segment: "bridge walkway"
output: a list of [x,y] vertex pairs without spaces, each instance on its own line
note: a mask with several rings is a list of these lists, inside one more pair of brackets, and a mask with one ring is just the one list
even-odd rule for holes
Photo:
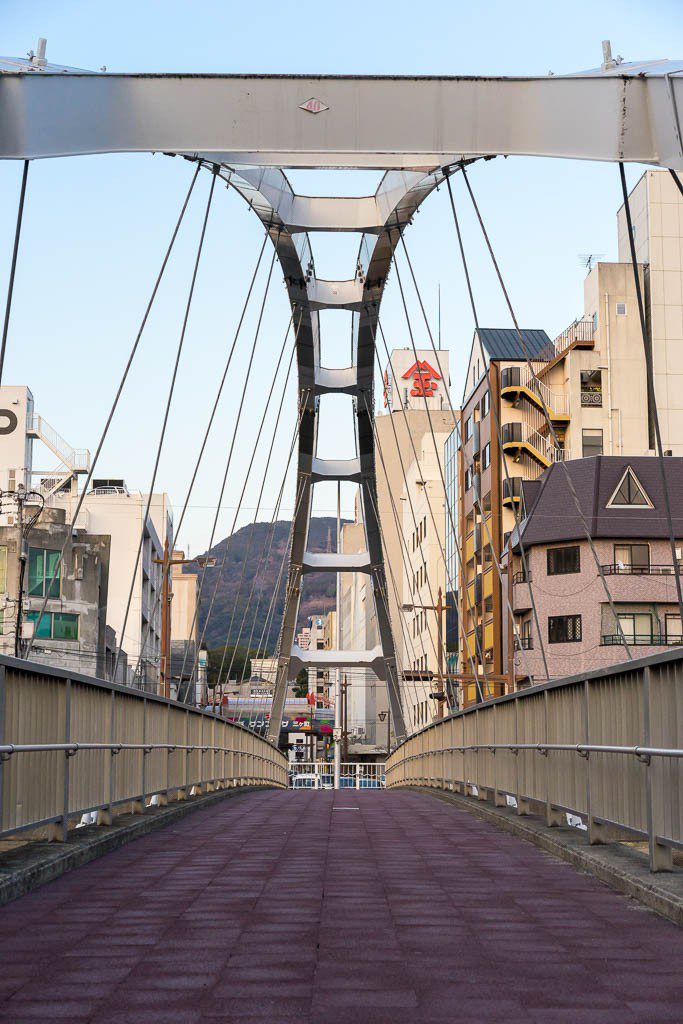
[[66,1020],[113,1024],[406,1024],[504,1021],[509,1024],[631,1024],[681,1020],[683,931],[568,865],[458,809],[420,793],[406,791],[260,792],[238,796],[131,843],[0,910],[0,1023],[10,1024]]

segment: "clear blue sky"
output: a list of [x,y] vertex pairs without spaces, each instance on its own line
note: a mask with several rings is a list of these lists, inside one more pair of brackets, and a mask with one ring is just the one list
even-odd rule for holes
[[[679,2],[576,2],[566,9],[544,2],[449,3],[433,7],[404,3],[256,4],[159,0],[109,2],[0,0],[2,55],[21,56],[46,35],[50,61],[78,67],[116,71],[186,72],[536,74],[571,72],[599,65],[603,37],[627,60],[683,56],[683,21]],[[161,156],[135,155],[44,161],[32,165],[5,381],[32,387],[38,409],[74,446],[94,447],[192,169],[186,162]],[[590,251],[616,258],[616,213],[621,194],[615,165],[509,158],[474,167],[471,179],[488,221],[521,323],[556,334],[582,312],[583,276],[578,255]],[[261,240],[258,224],[235,194],[218,191],[157,486],[167,489],[177,509],[182,502],[224,355]],[[209,176],[202,176],[192,210],[97,474],[125,477],[131,489],[145,489],[153,466],[150,439],[158,436],[161,402],[169,377]],[[407,239],[425,297],[435,315],[437,282],[441,281],[443,342],[451,351],[454,402],[459,400],[472,330],[444,191],[427,201]],[[183,539],[195,553],[205,548],[254,328],[252,316],[195,492]],[[252,372],[247,415],[224,505],[235,506],[270,377],[289,315],[281,280],[277,274]],[[470,216],[464,215],[464,228],[473,266],[482,324],[505,327],[509,320]],[[10,163],[0,165],[0,286],[4,300],[21,167]],[[358,240],[348,236],[330,241],[316,238],[317,272],[325,278],[352,277]],[[376,174],[334,175],[331,182],[301,171],[291,177],[299,191],[374,191]],[[393,281],[386,298],[384,326],[396,347],[410,344]],[[326,361],[343,363],[348,351],[348,320],[324,323]],[[279,475],[294,425],[294,391],[290,384],[288,408],[275,455]],[[331,415],[321,430],[321,455],[352,455],[335,447],[339,430]],[[269,517],[280,479],[268,478],[262,518]],[[334,510],[333,494],[319,496],[317,511]],[[231,528],[233,514],[225,508],[218,537]],[[260,479],[247,491],[246,505],[253,508]],[[632,181],[642,169],[628,169]]]

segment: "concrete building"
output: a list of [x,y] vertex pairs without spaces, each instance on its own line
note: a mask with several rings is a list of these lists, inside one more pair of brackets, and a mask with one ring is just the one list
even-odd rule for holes
[[445,531],[443,466],[444,448],[449,433],[435,433],[433,439],[430,431],[422,437],[417,458],[410,462],[400,499],[402,514],[402,547],[406,556],[402,583],[401,634],[396,641],[401,643],[401,661],[403,668],[403,703],[406,722],[413,731],[431,722],[436,709],[435,703],[429,696],[439,688],[434,683],[439,667],[439,627],[437,616],[439,593],[445,598],[443,593],[446,570],[444,555]]
[[428,408],[432,411],[445,410],[449,408],[447,395],[450,387],[449,364],[449,351],[438,349],[436,356],[432,350],[415,350],[411,347],[392,350],[383,378],[383,409],[388,412],[395,412],[401,409],[423,409]]
[[[0,637],[2,653],[15,656],[17,631],[19,625],[19,653],[24,654],[32,638],[31,659],[68,670],[111,680],[115,650],[115,635],[107,627],[107,596],[110,565],[110,537],[72,529],[62,509],[44,508],[37,504],[24,506],[21,515],[10,513],[4,518],[13,520],[11,525],[0,525],[0,622],[3,628]],[[26,555],[21,603],[19,599],[22,549]],[[33,515],[40,515],[24,540],[22,523],[28,523]],[[59,568],[60,552],[65,544],[63,563]]]
[[[590,531],[614,607],[610,605],[580,519],[572,500],[564,471],[554,464],[537,480],[523,483],[523,500],[528,513],[512,539],[513,603],[519,636],[514,656],[515,683],[525,685],[546,679],[540,643],[542,639],[550,678],[601,668],[626,659],[620,627],[635,657],[657,653],[664,647],[681,644],[683,639],[659,461],[651,457],[598,456],[566,463]],[[671,502],[678,559],[683,539],[683,457],[665,459],[666,478]],[[532,612],[530,593],[532,586],[542,635],[538,631]],[[523,571],[520,542],[525,548],[528,574]]]
[[206,683],[206,671],[202,671],[203,666],[198,664],[198,653],[197,648],[199,629],[197,606],[199,590],[199,574],[195,572],[185,572],[183,563],[185,559],[184,551],[174,550],[171,555],[169,588],[171,601],[170,618],[170,643],[171,647],[170,668],[170,689],[172,696],[184,691],[188,680],[193,677],[195,681],[194,701],[199,707],[207,702]]
[[[143,522],[148,496],[139,492],[131,493],[122,479],[94,480],[81,508],[76,526],[91,532],[107,532],[111,537],[111,566],[109,580],[108,623],[115,630],[128,661],[127,682],[151,690],[158,689],[161,640],[161,600],[162,572],[157,560],[162,560],[166,537],[172,550],[172,515],[168,494],[153,494],[149,514],[143,528]],[[57,494],[54,499],[56,504],[66,509],[68,519],[72,517],[78,499],[75,494]],[[142,550],[135,575],[131,602],[124,635],[122,631],[141,535],[143,539]]]
[[[505,551],[506,541],[520,511],[522,480],[534,480],[554,462],[603,455],[641,456],[655,453],[652,411],[648,406],[645,356],[623,207],[618,213],[619,263],[597,262],[584,280],[584,313],[551,343],[543,331],[523,331],[524,346],[514,330],[483,330],[473,339],[461,422],[458,473],[459,541],[464,552],[465,572],[459,588],[460,670],[466,702],[475,698],[465,647],[475,648],[478,634],[494,694],[511,687],[510,668],[503,655],[503,638],[510,618],[493,560]],[[646,171],[631,194],[640,278],[644,296],[664,451],[683,456],[683,201],[667,171]],[[483,674],[480,658],[474,653],[478,676]],[[489,366],[491,385],[490,395],[484,369]],[[486,541],[487,528],[493,540],[493,553]],[[548,427],[545,410],[551,420],[555,437]]]

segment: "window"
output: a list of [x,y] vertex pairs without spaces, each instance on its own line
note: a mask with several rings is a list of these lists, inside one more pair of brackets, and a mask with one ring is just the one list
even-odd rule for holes
[[649,613],[618,613],[618,620],[625,639],[630,644],[652,645],[654,640],[653,623],[652,615]]
[[[627,315],[627,306],[625,302],[616,302],[616,316],[623,316]],[[633,230],[634,237],[635,235],[635,227]]]
[[603,454],[603,431],[600,429],[582,429],[582,458],[601,455]]
[[652,504],[646,494],[629,465],[623,475],[616,490],[608,503],[608,507],[648,507],[653,508]]
[[482,398],[481,403],[481,419],[483,419],[489,414],[490,408],[490,392],[486,391]]
[[602,406],[602,392],[601,369],[595,369],[593,370],[581,370],[580,378],[581,405],[598,407]]
[[548,618],[548,637],[549,643],[558,643],[579,642],[582,638],[582,623],[580,615],[566,615],[562,616],[552,616]]
[[490,443],[487,443],[484,447],[482,453],[482,468],[483,470],[487,469],[490,465],[491,460],[490,453]]
[[79,615],[68,613],[46,613],[38,619],[39,615],[38,611],[28,611],[27,620],[35,623],[34,634],[36,638],[74,641],[78,641],[79,635]]
[[474,419],[472,414],[466,421],[465,428],[465,440],[467,441],[472,437],[473,431]]
[[577,545],[564,547],[552,548],[547,549],[547,575],[558,575],[576,573],[580,572],[580,547]]
[[622,572],[630,574],[648,574],[650,567],[650,552],[648,544],[614,544],[614,565],[617,573]]
[[683,632],[681,626],[681,619],[680,615],[667,613],[665,621],[666,635],[666,640],[667,644],[681,644],[683,641]]
[[472,488],[473,472],[471,467],[466,470],[465,475],[465,492]]
[[598,313],[596,312],[595,311],[592,317],[593,333],[595,334],[598,328]]
[[7,590],[7,547],[0,547],[0,593],[5,593]]
[[60,586],[61,572],[59,551],[29,548],[29,596],[45,597],[46,589],[50,586],[50,597],[56,598],[60,597]]

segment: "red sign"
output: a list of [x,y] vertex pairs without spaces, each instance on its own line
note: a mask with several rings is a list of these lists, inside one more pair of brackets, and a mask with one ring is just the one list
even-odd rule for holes
[[441,376],[425,361],[418,361],[403,375],[403,379],[407,379],[412,377],[413,387],[409,395],[416,397],[432,397],[435,393],[438,387],[436,381],[440,380]]

